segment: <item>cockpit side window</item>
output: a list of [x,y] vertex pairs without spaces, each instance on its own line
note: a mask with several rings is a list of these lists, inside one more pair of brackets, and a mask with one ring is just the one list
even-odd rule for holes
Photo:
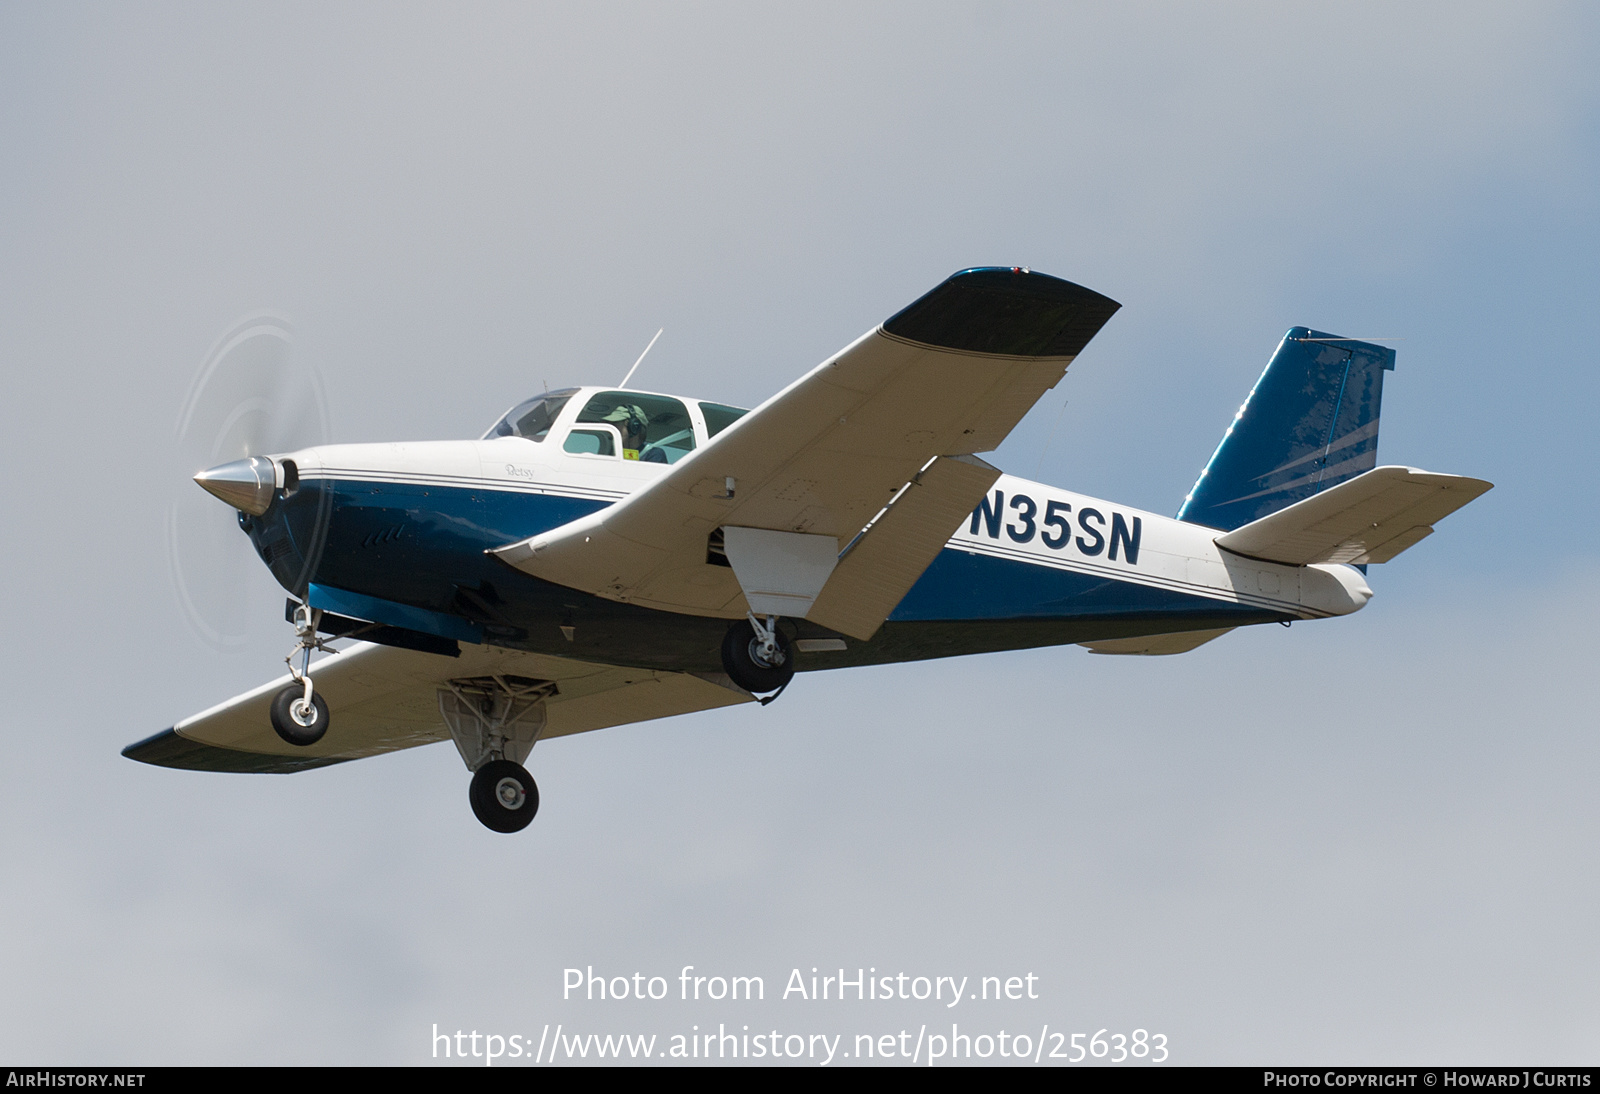
[[674,398],[623,391],[598,393],[591,398],[577,418],[578,423],[607,423],[613,425],[623,438],[623,459],[669,464],[676,462],[695,448],[694,426],[683,403]]
[[487,433],[483,439],[508,436],[517,436],[536,441],[543,441],[563,408],[577,389],[566,389],[561,391],[548,393],[526,401],[516,406]]
[[745,409],[703,401],[699,404],[706,424],[708,439],[713,437],[749,412]]
[[616,458],[617,454],[617,431],[609,425],[592,425],[587,428],[574,428],[568,432],[563,448],[568,453]]

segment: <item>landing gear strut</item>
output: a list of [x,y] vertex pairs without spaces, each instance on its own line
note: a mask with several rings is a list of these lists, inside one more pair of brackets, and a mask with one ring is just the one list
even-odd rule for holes
[[[794,655],[789,642],[778,630],[776,616],[766,616],[764,621],[752,612],[748,617],[733,624],[725,635],[720,651],[726,674],[739,686],[752,693],[780,692],[794,676]],[[775,694],[762,702],[776,698]]]
[[539,808],[539,793],[533,778],[522,765],[546,727],[546,699],[558,692],[556,683],[510,675],[495,675],[452,680],[437,692],[440,710],[462,757],[473,776],[468,797],[475,816],[489,829],[503,833],[518,832],[531,822]]
[[[320,740],[327,731],[330,719],[328,707],[322,697],[315,694],[309,671],[310,654],[315,650],[332,650],[326,641],[317,637],[317,626],[322,612],[303,604],[295,609],[293,621],[296,633],[296,646],[285,659],[295,683],[275,696],[270,708],[270,719],[274,729],[285,742],[298,746],[309,746]],[[302,661],[298,669],[295,664],[297,654]]]

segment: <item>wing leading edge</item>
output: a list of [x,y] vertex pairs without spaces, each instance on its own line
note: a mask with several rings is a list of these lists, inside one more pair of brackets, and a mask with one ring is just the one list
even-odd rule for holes
[[[995,449],[1121,305],[1082,286],[1025,270],[992,268],[960,272],[746,415],[650,486],[606,510],[493,552],[502,560],[534,576],[608,598],[688,614],[738,619],[749,608],[733,569],[708,563],[711,534],[728,526],[830,537],[839,549],[856,542],[858,550],[845,554],[806,617],[859,638],[870,637],[999,474],[973,455]],[[846,588],[874,590],[870,603],[843,595]],[[884,511],[891,501],[908,501],[898,518]],[[885,571],[868,571],[872,560],[892,562]],[[866,539],[857,537],[879,517]]]

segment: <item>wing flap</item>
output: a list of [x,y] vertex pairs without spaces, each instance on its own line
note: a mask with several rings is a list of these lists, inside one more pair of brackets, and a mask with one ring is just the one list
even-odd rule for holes
[[1432,525],[1491,489],[1493,484],[1473,478],[1428,472],[1409,467],[1387,466],[1373,469],[1216,538],[1217,545],[1238,555],[1291,565],[1334,563],[1366,564],[1388,561],[1432,532]]
[[1129,638],[1080,643],[1093,654],[1114,655],[1166,656],[1189,652],[1230,632],[1233,628],[1217,629],[1160,634]]
[[754,701],[753,697],[730,683],[722,685],[701,676],[684,673],[642,672],[638,670],[612,670],[632,677],[631,682],[623,686],[595,690],[550,704],[548,725],[541,739],[568,735]]
[[1000,475],[1000,471],[976,457],[939,457],[920,473],[845,553],[806,618],[862,641],[870,639],[942,549]]

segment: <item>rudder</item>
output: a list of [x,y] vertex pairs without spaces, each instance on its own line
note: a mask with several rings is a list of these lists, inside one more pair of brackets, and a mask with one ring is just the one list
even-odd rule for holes
[[1394,368],[1395,351],[1385,347],[1295,326],[1284,337],[1180,509],[1177,519],[1230,531],[1376,467],[1383,373]]

